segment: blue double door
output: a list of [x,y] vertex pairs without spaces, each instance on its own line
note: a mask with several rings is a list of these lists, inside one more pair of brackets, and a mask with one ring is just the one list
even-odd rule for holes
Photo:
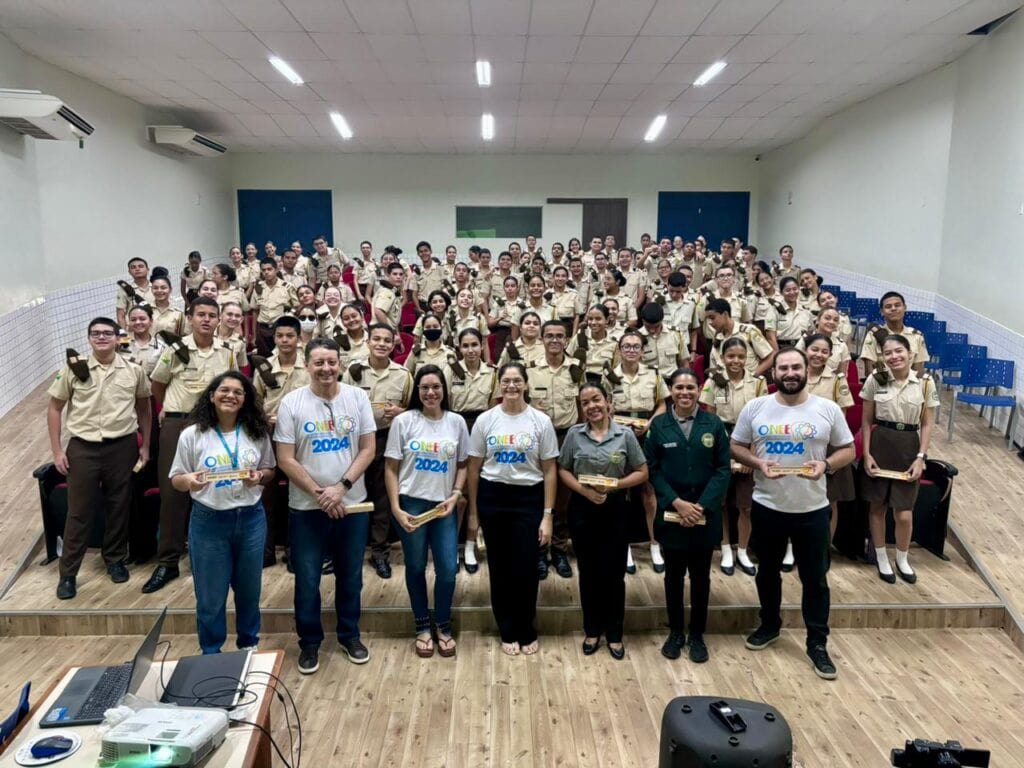
[[712,250],[717,251],[721,240],[737,236],[747,243],[749,232],[750,192],[658,192],[658,236],[672,238],[678,234],[686,240],[692,240],[702,234]]
[[250,242],[254,243],[262,256],[265,242],[273,241],[279,254],[295,240],[299,240],[306,252],[312,252],[312,239],[318,235],[325,235],[329,244],[333,242],[332,190],[284,190],[238,189],[237,196],[240,241],[243,245]]

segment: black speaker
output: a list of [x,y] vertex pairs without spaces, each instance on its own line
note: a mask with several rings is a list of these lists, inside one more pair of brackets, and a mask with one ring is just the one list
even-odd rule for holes
[[662,720],[659,768],[792,768],[792,734],[787,722],[777,710],[764,703],[704,696],[674,698],[666,708]]

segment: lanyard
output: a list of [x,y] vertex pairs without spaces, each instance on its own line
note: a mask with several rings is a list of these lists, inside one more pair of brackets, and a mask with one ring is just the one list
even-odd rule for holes
[[239,443],[240,439],[240,425],[236,424],[235,431],[235,447],[233,453],[223,434],[219,428],[219,426],[215,427],[216,432],[221,442],[231,461],[232,469],[238,470]]

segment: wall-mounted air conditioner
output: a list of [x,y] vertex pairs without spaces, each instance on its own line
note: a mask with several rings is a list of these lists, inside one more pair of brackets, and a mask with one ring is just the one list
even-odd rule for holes
[[219,156],[227,151],[226,147],[207,137],[200,134],[194,130],[180,126],[148,126],[149,140],[154,143],[180,153],[197,155],[209,157]]
[[94,127],[56,97],[33,90],[0,89],[0,123],[18,132],[38,139],[57,140],[80,140],[94,133]]

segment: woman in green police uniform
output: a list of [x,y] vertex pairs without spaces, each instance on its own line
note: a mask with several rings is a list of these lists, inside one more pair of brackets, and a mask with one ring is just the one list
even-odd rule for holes
[[[697,664],[708,660],[708,652],[703,639],[710,593],[710,575],[712,554],[722,539],[721,507],[730,482],[730,446],[725,427],[719,417],[698,409],[699,383],[695,373],[686,369],[677,369],[670,378],[672,409],[652,420],[645,442],[650,477],[658,502],[655,530],[665,562],[665,587],[670,633],[662,648],[662,654],[669,659],[678,659],[685,644],[689,646],[689,658]],[[684,580],[688,570],[691,578],[691,611],[688,639],[684,634]],[[665,509],[678,514],[679,522],[665,521]]]

